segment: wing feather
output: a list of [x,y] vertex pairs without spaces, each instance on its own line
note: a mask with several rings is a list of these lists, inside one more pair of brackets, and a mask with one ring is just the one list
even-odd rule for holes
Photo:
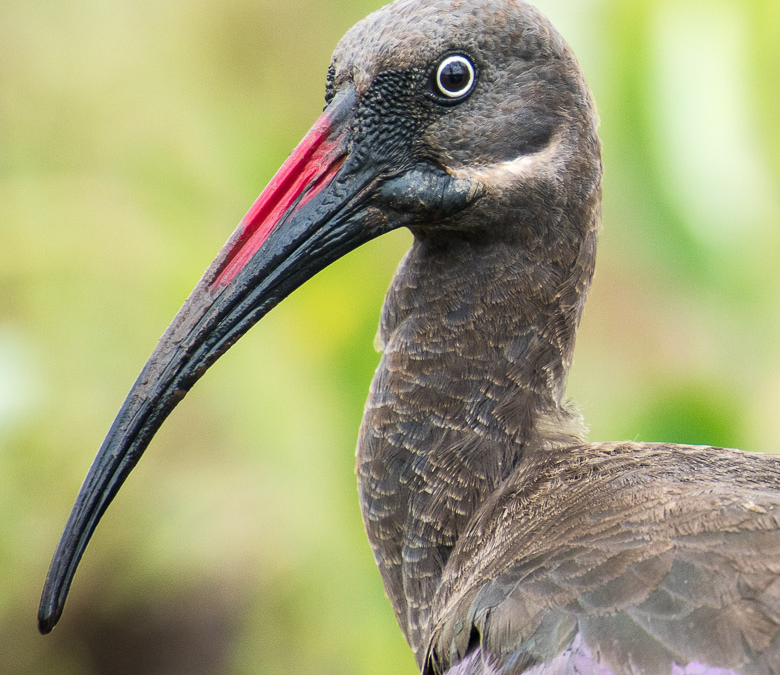
[[429,673],[564,675],[780,675],[780,459],[719,449],[642,444],[594,444],[552,455],[533,467],[523,467],[477,512],[449,558],[437,599],[427,665]]

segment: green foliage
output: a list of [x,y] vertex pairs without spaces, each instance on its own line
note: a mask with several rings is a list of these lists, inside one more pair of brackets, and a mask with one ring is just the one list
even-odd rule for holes
[[[169,420],[103,522],[78,574],[62,624],[46,639],[34,632],[37,599],[51,554],[85,471],[134,377],[169,320],[245,210],[321,109],[324,77],[332,47],[347,28],[379,4],[365,0],[205,0],[33,2],[5,0],[0,8],[0,564],[0,673],[254,673],[414,673],[414,664],[394,621],[362,530],[354,485],[354,446],[365,393],[378,357],[371,346],[383,292],[410,237],[403,232],[370,244],[329,268],[277,309],[222,359]],[[774,452],[780,394],[780,227],[780,49],[780,5],[774,0],[542,0],[538,2],[577,51],[598,100],[605,148],[604,226],[598,271],[581,331],[569,392],[583,407],[594,440],[644,439],[733,445]]]

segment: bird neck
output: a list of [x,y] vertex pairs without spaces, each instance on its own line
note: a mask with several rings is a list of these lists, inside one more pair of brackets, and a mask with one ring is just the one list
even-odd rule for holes
[[449,237],[444,241],[418,237],[392,281],[384,304],[379,331],[379,344],[384,356],[375,377],[369,404],[391,399],[396,416],[411,415],[422,422],[420,412],[433,416],[427,423],[445,429],[463,429],[482,437],[519,443],[535,436],[554,434],[540,419],[561,408],[576,332],[590,274],[568,261],[537,259],[502,242],[483,243]]
[[[383,355],[372,384],[360,434],[357,463],[361,507],[374,554],[401,627],[418,655],[425,647],[428,611],[445,562],[460,532],[482,501],[530,454],[552,446],[579,442],[581,434],[580,418],[566,407],[563,397],[577,325],[592,272],[594,255],[582,256],[583,241],[564,247],[566,254],[549,256],[549,251],[534,257],[525,248],[498,243],[459,239],[449,232],[446,241],[416,233],[415,243],[402,262],[387,295],[380,323],[379,340]],[[595,228],[584,237],[593,239],[587,250],[595,251]]]

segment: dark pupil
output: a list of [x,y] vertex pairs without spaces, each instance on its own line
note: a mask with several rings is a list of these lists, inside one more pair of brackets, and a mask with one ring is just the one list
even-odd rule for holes
[[462,63],[458,62],[452,62],[446,66],[442,71],[440,77],[442,87],[448,91],[453,92],[460,90],[463,87],[468,76],[468,71]]

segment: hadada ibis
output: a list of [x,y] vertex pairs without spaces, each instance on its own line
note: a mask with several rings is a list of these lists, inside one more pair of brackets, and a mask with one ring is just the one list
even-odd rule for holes
[[338,44],[327,74],[325,111],[259,197],[169,326],[134,384],[86,477],[51,565],[39,612],[40,631],[49,632],[60,617],[73,575],[98,521],[169,413],[212,364],[269,310],[318,271],[357,246],[396,228],[409,227],[415,238],[388,291],[378,331],[382,354],[369,394],[358,442],[357,469],[359,496],[367,534],[398,621],[422,673],[458,675],[780,675],[780,458],[717,448],[629,442],[585,443],[581,419],[563,395],[577,328],[593,272],[600,217],[601,160],[595,107],[577,61],[560,35],[536,9],[521,0],[397,0],[355,25]]

